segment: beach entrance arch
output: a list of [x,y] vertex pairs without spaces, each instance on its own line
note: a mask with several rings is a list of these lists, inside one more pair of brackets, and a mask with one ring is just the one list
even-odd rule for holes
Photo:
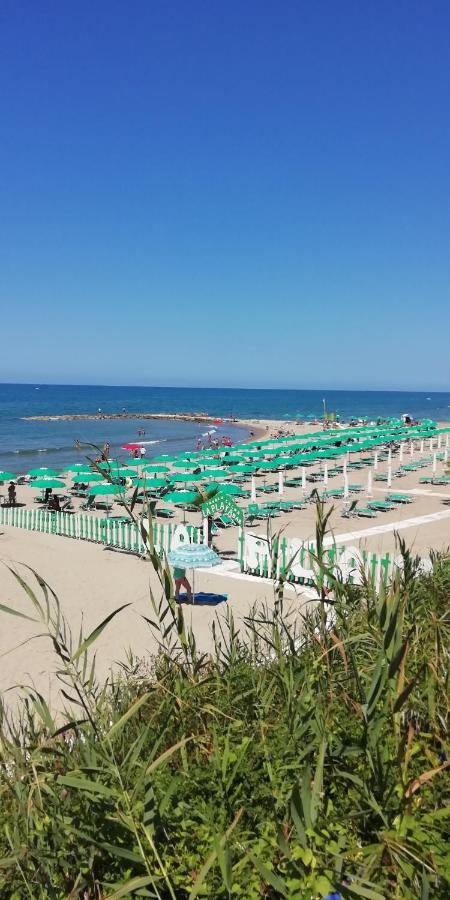
[[213,516],[222,513],[230,517],[234,522],[242,527],[244,523],[244,512],[228,494],[218,491],[215,495],[202,504],[201,508],[204,517]]
[[223,514],[229,516],[239,527],[239,545],[241,565],[242,566],[244,539],[244,512],[228,494],[218,491],[215,495],[202,504],[201,508],[204,520],[203,529],[203,539],[204,543],[208,544],[208,517],[213,517],[219,514]]

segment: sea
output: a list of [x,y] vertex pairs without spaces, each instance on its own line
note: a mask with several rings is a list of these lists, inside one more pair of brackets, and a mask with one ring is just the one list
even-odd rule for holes
[[[20,473],[41,466],[60,468],[75,461],[82,461],[93,452],[89,445],[102,446],[107,440],[111,447],[111,457],[128,455],[120,449],[124,443],[141,441],[147,448],[146,460],[164,453],[172,454],[194,449],[198,439],[208,440],[206,432],[214,427],[191,422],[126,419],[117,420],[27,421],[26,416],[54,416],[66,414],[134,412],[177,413],[206,413],[217,418],[268,419],[283,419],[287,423],[299,420],[307,422],[323,416],[323,410],[336,412],[342,420],[353,417],[367,416],[371,419],[407,414],[419,419],[428,418],[450,422],[450,393],[313,390],[267,390],[263,389],[146,387],[31,384],[0,384],[0,469]],[[216,427],[215,437],[230,436],[235,443],[248,437],[249,429],[233,424],[225,423]],[[140,429],[145,431],[145,435],[137,435]],[[81,449],[76,448],[77,442],[81,442]]]

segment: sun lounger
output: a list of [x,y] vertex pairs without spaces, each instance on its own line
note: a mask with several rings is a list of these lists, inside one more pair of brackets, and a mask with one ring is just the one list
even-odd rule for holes
[[168,508],[156,508],[155,513],[156,517],[167,518],[172,518],[174,515],[174,511]]
[[363,517],[372,518],[376,517],[377,515],[376,511],[375,510],[370,508],[371,507],[361,507],[355,509],[355,515]]
[[397,493],[387,494],[384,500],[389,503],[393,503],[408,504],[413,502],[413,499],[409,495]]
[[368,508],[378,510],[385,512],[395,509],[395,504],[386,501],[380,500],[374,500],[368,502]]

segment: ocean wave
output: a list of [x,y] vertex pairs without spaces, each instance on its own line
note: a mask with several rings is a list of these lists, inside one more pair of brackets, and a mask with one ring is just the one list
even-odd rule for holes
[[160,439],[160,440],[140,441],[139,442],[140,445],[150,445],[157,444],[161,442],[163,442],[168,439]]

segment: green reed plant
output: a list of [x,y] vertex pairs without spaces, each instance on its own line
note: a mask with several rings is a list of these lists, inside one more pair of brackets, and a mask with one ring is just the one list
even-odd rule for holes
[[160,590],[151,594],[147,626],[158,636],[159,653],[144,663],[129,655],[119,672],[100,685],[95,674],[95,642],[119,608],[88,635],[73,636],[58,598],[36,572],[15,572],[29,606],[27,612],[4,602],[2,613],[29,616],[54,649],[64,708],[56,715],[36,689],[27,689],[14,715],[4,705],[0,734],[0,896],[16,898],[182,898],[321,898],[334,889],[343,897],[445,899],[449,892],[450,853],[446,839],[450,807],[448,796],[449,635],[450,561],[435,554],[431,574],[419,575],[417,563],[402,543],[403,569],[385,591],[366,581],[357,591],[330,569],[324,547],[329,521],[318,503],[315,566],[319,602],[304,608],[301,622],[286,599],[283,583],[274,585],[274,606],[255,609],[238,630],[230,609],[213,623],[213,653],[199,653],[194,635],[175,599],[171,571],[152,545],[152,501],[137,518],[132,500],[128,511],[139,525]]

